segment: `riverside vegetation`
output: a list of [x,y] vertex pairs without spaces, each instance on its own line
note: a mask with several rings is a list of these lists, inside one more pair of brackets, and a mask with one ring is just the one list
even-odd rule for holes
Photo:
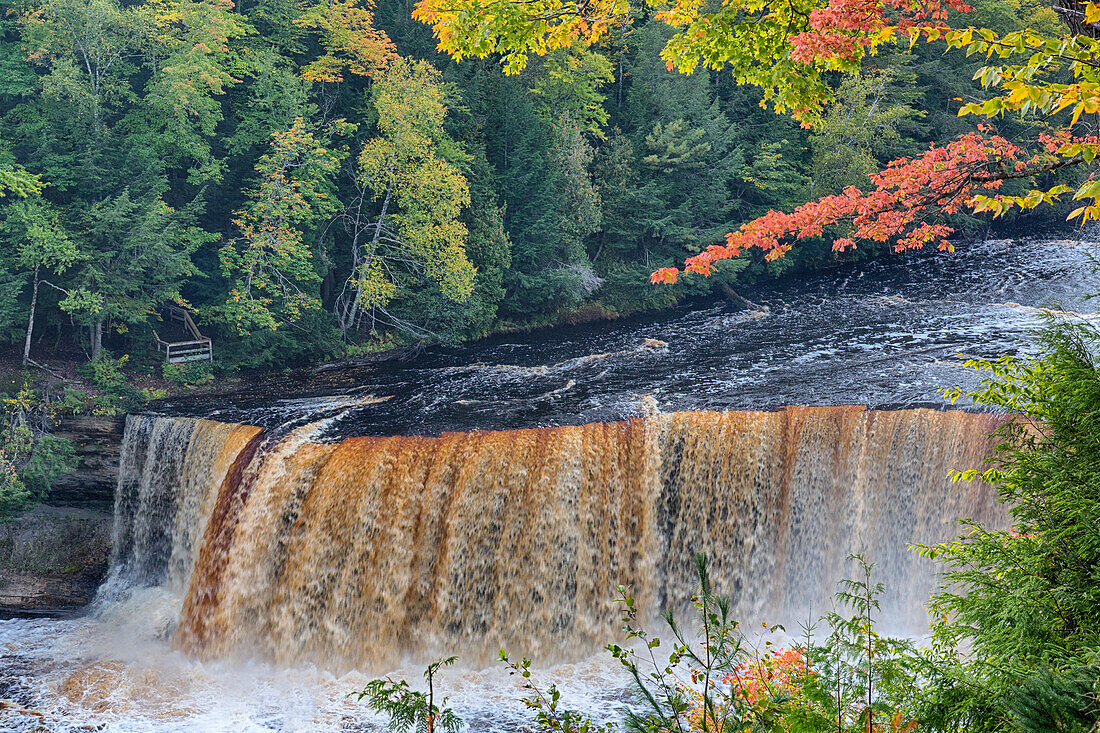
[[158,388],[138,388],[123,374],[126,356],[116,359],[105,355],[80,367],[78,378],[63,379],[52,373],[40,374],[29,371],[15,371],[0,381],[0,521],[17,511],[46,500],[54,478],[78,470],[78,461],[72,441],[53,433],[58,421],[77,416],[115,416],[141,405],[152,398],[165,396],[168,392]]
[[37,501],[45,499],[49,492],[51,481],[59,475],[73,471],[76,466],[73,446],[69,440],[51,434],[50,429],[53,419],[74,403],[43,401],[35,391],[23,387],[13,396],[0,397],[0,518]]
[[[846,225],[801,234],[801,246],[780,258],[756,248],[714,264],[711,280],[692,274],[663,289],[649,287],[650,273],[724,241],[726,234],[773,211],[795,210],[809,200],[875,187],[868,173],[977,128],[956,116],[957,98],[990,99],[963,53],[880,40],[856,62],[815,61],[806,72],[771,40],[766,45],[786,78],[776,83],[820,96],[802,122],[772,115],[776,90],[759,79],[775,65],[767,57],[729,60],[735,72],[682,74],[668,56],[685,38],[672,14],[687,8],[621,7],[583,33],[575,20],[543,52],[521,65],[509,47],[471,49],[461,63],[451,58],[463,31],[425,1],[415,13],[399,0],[326,2],[195,0],[24,0],[4,3],[0,28],[0,336],[30,361],[129,357],[125,372],[191,382],[156,360],[152,335],[165,302],[188,308],[217,343],[216,369],[273,368],[408,343],[469,338],[494,330],[662,307],[765,277],[877,254],[893,244],[888,232],[860,250],[832,251]],[[1058,13],[1031,0],[977,0],[969,19],[1004,38],[1026,26],[1047,38],[1059,34]],[[1039,122],[1006,120],[1002,136],[1027,136]],[[1082,171],[1068,166],[1046,178],[1075,186]],[[973,232],[980,220],[953,210],[952,225]],[[805,30],[812,2],[786,26]],[[1024,194],[1029,182],[1022,174],[1005,185]],[[538,34],[535,22],[511,30]]]
[[[804,731],[910,733],[917,731],[951,732],[1088,733],[1100,727],[1100,539],[1100,414],[1100,373],[1096,359],[1100,333],[1092,324],[1052,320],[1041,336],[1042,355],[1032,360],[975,361],[970,366],[985,373],[982,386],[971,395],[976,402],[1011,411],[1015,415],[998,430],[999,441],[991,466],[979,474],[1009,507],[1012,525],[1003,531],[964,521],[967,532],[952,542],[912,548],[942,566],[942,585],[930,603],[931,634],[924,643],[886,637],[877,631],[879,584],[865,558],[853,555],[856,578],[842,582],[835,611],[802,629],[801,641],[784,647],[771,640],[755,643],[729,614],[730,602],[710,586],[704,556],[697,557],[698,585],[692,633],[685,632],[671,613],[665,614],[671,645],[645,628],[627,588],[618,588],[626,645],[610,644],[606,650],[622,663],[633,683],[625,715],[610,711],[599,720],[571,711],[556,685],[536,685],[526,658],[516,662],[501,651],[501,662],[523,679],[524,703],[533,713],[532,730],[583,733],[626,731],[645,733]],[[428,693],[410,691],[405,683],[377,679],[361,694],[374,709],[391,714],[391,730],[456,731],[462,726],[444,700],[437,703],[431,675]],[[976,480],[978,469],[954,473],[955,481]]]
[[[604,0],[579,6],[554,0],[482,14],[477,3],[330,2],[195,0],[9,0],[0,7],[0,340],[33,376],[17,378],[4,392],[15,401],[28,387],[42,405],[69,398],[46,364],[87,362],[83,410],[125,411],[171,388],[192,388],[242,368],[272,369],[414,343],[468,339],[491,331],[658,308],[720,291],[744,303],[731,286],[934,241],[983,226],[973,213],[1001,215],[1051,202],[1088,221],[1099,212],[1089,171],[1100,145],[1085,127],[1098,105],[1093,64],[1095,5],[1048,6],[1029,0],[930,3],[801,0],[797,5],[750,1],[716,11],[695,0],[653,5]],[[164,365],[152,343],[165,304],[189,309],[218,345],[215,366]],[[51,451],[16,448],[12,431],[0,465],[12,477]],[[960,113],[985,115],[999,128],[975,125]],[[969,54],[995,60],[974,74]]]

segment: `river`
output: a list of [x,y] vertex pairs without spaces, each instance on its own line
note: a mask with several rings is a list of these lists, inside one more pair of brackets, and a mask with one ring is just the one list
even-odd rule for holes
[[[626,689],[614,662],[591,650],[614,629],[606,601],[615,582],[631,582],[654,609],[691,592],[682,572],[690,549],[705,549],[715,557],[717,582],[736,592],[749,616],[789,613],[826,596],[855,540],[871,548],[889,580],[910,590],[892,599],[894,615],[918,614],[931,577],[904,548],[904,542],[937,540],[962,513],[995,520],[991,497],[946,486],[945,469],[980,460],[996,417],[945,411],[939,388],[976,384],[963,359],[1035,352],[1032,334],[1049,310],[1094,319],[1094,240],[995,240],[959,246],[958,253],[906,254],[744,290],[758,308],[711,307],[433,348],[405,361],[324,368],[256,383],[235,396],[174,401],[129,422],[119,489],[115,567],[97,605],[85,618],[0,621],[0,728],[23,731],[382,731],[382,722],[347,696],[376,674],[418,678],[418,658],[460,651],[465,664],[443,675],[442,688],[473,731],[514,731],[526,718],[517,681],[484,659],[499,645],[546,660],[539,674],[558,681],[571,704],[609,718],[617,715]],[[512,597],[530,587],[542,601]],[[430,575],[434,592],[419,588]]]
[[[166,406],[167,411],[270,426],[301,417],[340,413],[339,435],[437,434],[443,431],[581,424],[621,419],[637,414],[640,396],[649,395],[661,410],[765,410],[787,405],[840,405],[858,403],[874,409],[944,405],[939,388],[976,383],[960,366],[966,357],[1029,353],[1042,308],[1079,312],[1095,310],[1085,298],[1100,283],[1089,262],[1097,244],[1089,239],[1035,239],[961,243],[955,253],[916,252],[745,288],[741,294],[763,308],[753,309],[722,303],[694,310],[679,309],[657,315],[489,339],[455,347],[434,347],[406,361],[298,372],[252,384],[230,399],[184,401]],[[349,401],[366,398],[372,404],[347,410]],[[292,394],[292,398],[272,399],[271,394]]]

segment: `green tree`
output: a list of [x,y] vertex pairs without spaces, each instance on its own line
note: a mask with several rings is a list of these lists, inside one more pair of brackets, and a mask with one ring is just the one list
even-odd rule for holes
[[41,81],[43,93],[48,97],[64,100],[78,109],[93,136],[103,133],[107,115],[119,104],[128,101],[132,92],[126,77],[134,71],[131,63],[148,43],[152,32],[152,17],[143,7],[123,7],[114,0],[45,0],[40,6],[25,16],[23,40],[30,60],[46,68],[47,72]]
[[[505,198],[513,224],[513,271],[508,279],[508,308],[523,315],[568,308],[597,291],[602,282],[589,260],[587,249],[589,237],[599,230],[602,216],[600,194],[591,175],[595,151],[589,138],[603,139],[603,126],[608,118],[601,89],[613,79],[611,63],[599,53],[562,48],[531,73],[533,97],[518,108],[508,105],[505,118],[517,117],[517,130],[509,118],[504,129],[510,137],[504,173]],[[524,125],[524,118],[536,117],[538,121]]]
[[[985,374],[981,388],[968,394],[976,403],[1008,410],[1011,416],[1000,430],[993,466],[983,472],[974,469],[954,474],[954,480],[985,480],[995,488],[1012,517],[1009,530],[995,530],[968,522],[968,533],[955,541],[921,549],[944,564],[944,585],[933,598],[933,634],[943,659],[920,701],[922,718],[932,730],[1010,731],[1015,730],[1083,731],[1094,729],[1100,719],[1100,665],[1100,587],[1095,570],[1100,564],[1100,485],[1096,480],[1100,467],[1100,368],[1097,361],[1100,333],[1091,323],[1051,320],[1040,339],[1041,354],[1033,359],[971,360],[967,365]],[[963,395],[958,389],[946,391],[953,400]]]
[[188,183],[195,185],[220,177],[224,171],[224,163],[216,157],[212,148],[218,127],[224,118],[223,108],[217,99],[230,87],[240,82],[232,73],[240,68],[241,62],[232,46],[234,41],[254,31],[234,10],[231,0],[172,0],[156,6],[151,19],[155,27],[152,65],[153,75],[143,99],[142,110],[145,116],[145,130],[168,166],[184,169]]
[[[752,166],[760,156],[760,137],[748,131],[759,129],[756,125],[735,123],[730,114],[744,114],[745,99],[727,100],[710,74],[687,76],[670,71],[657,56],[669,33],[662,23],[651,21],[636,28],[631,38],[637,50],[628,66],[630,82],[620,118],[635,153],[636,184],[629,196],[628,225],[613,252],[614,258],[602,263],[600,270],[609,279],[600,296],[617,310],[666,305],[688,294],[708,294],[716,284],[686,280],[675,292],[653,293],[647,277],[659,263],[680,261],[684,254],[719,242],[750,202],[766,201],[758,183],[750,182]],[[733,283],[750,262],[736,262],[720,275],[722,284]],[[774,125],[763,137],[782,129]]]
[[128,187],[117,195],[92,206],[79,234],[85,243],[82,257],[73,271],[72,288],[60,306],[90,328],[91,358],[97,359],[102,349],[105,329],[113,323],[121,330],[132,325],[146,322],[160,304],[166,301],[182,301],[181,288],[186,280],[197,273],[190,257],[197,247],[211,240],[211,236],[193,224],[189,211],[176,211],[163,202],[160,190],[148,190],[132,195]]
[[597,150],[593,168],[593,178],[601,199],[602,219],[597,248],[592,260],[598,262],[605,247],[612,251],[630,254],[636,249],[638,239],[636,222],[638,173],[634,147],[629,138],[617,127],[612,130],[606,143]]
[[0,518],[5,518],[12,513],[47,497],[52,482],[57,476],[74,471],[77,463],[71,441],[51,435],[47,430],[49,419],[45,405],[38,395],[24,386],[16,394],[0,397]]
[[[835,193],[850,185],[863,187],[867,185],[869,175],[879,170],[884,164],[903,153],[901,125],[925,115],[911,107],[908,100],[893,98],[894,70],[846,76],[836,92],[836,99],[825,112],[822,125],[811,138],[812,162],[812,191],[820,194]],[[910,73],[909,84],[914,79]]]
[[[463,304],[473,291],[476,272],[466,253],[468,230],[459,217],[470,202],[469,184],[453,161],[465,158],[444,130],[447,91],[437,71],[423,61],[403,59],[396,61],[376,84],[371,96],[378,116],[378,135],[367,142],[358,158],[357,194],[343,216],[351,240],[352,268],[345,294],[337,303],[337,321],[343,331],[356,328],[365,315],[373,322],[381,315],[388,324],[423,335],[431,334],[385,309],[403,291],[424,283],[437,286],[442,297]],[[374,213],[365,208],[376,201],[381,207]]]
[[542,113],[550,123],[564,126],[575,126],[587,134],[602,140],[605,136],[603,129],[610,117],[604,106],[605,98],[600,89],[614,80],[612,64],[604,55],[579,47],[560,49],[551,54],[542,65],[531,89]]
[[273,134],[269,151],[257,162],[258,186],[250,192],[248,204],[237,213],[235,221],[241,236],[224,246],[219,252],[223,274],[231,283],[227,302],[215,310],[216,316],[234,327],[239,334],[246,335],[258,330],[275,330],[284,324],[296,321],[306,312],[321,307],[315,288],[320,281],[311,247],[305,240],[304,232],[338,209],[330,183],[346,153],[332,147],[328,137],[348,130],[350,126],[340,120],[333,124],[331,131],[316,133],[299,117],[288,130]]
[[504,277],[505,297],[500,306],[504,318],[524,318],[551,306],[560,294],[551,285],[552,262],[560,260],[559,247],[561,243],[559,211],[560,190],[552,176],[550,154],[554,132],[536,107],[533,97],[529,92],[530,82],[527,77],[501,77],[486,74],[478,79],[481,87],[471,90],[482,100],[484,120],[482,124],[487,157],[504,206],[504,226],[512,242],[511,265]]
[[[170,76],[202,85],[202,70],[211,71],[206,52],[192,47],[190,56],[161,58],[156,54],[172,46],[215,44],[238,35],[213,6],[187,4],[162,6],[160,15],[148,6],[121,6],[111,0],[47,0],[26,15],[21,40],[34,67],[41,70],[40,95],[30,98],[16,120],[17,152],[52,184],[42,193],[58,216],[54,229],[81,243],[82,257],[72,264],[64,283],[57,285],[67,295],[59,304],[87,329],[91,358],[99,357],[106,331],[112,326],[120,332],[145,321],[163,300],[179,300],[182,284],[196,273],[190,258],[195,250],[213,238],[196,224],[203,205],[193,194],[172,188],[161,156],[170,146],[164,138],[183,137],[182,128],[168,126],[153,134],[141,94],[149,88],[148,101],[163,117],[167,108],[157,102]],[[186,115],[212,113],[199,96],[179,102]],[[181,82],[171,87],[178,99],[200,90]],[[196,165],[208,168],[214,161],[204,151]],[[195,64],[201,73],[179,76],[188,64]],[[199,127],[212,134],[210,122],[200,122]],[[209,52],[217,57],[223,50],[210,47]],[[183,34],[175,41],[168,40],[172,32]],[[152,75],[141,73],[144,61]],[[209,80],[216,90],[219,78]]]
[[39,192],[40,186],[36,177],[20,168],[8,165],[0,167],[0,198],[12,193],[18,196],[25,196]]
[[246,155],[267,145],[273,130],[289,130],[297,118],[310,119],[317,113],[316,107],[309,99],[310,84],[301,78],[295,71],[293,62],[272,48],[266,48],[250,56],[249,76],[251,80],[241,99],[232,106],[235,114],[234,131],[227,145],[230,152],[237,155]]
[[22,362],[25,368],[30,361],[31,341],[34,327],[42,270],[48,270],[59,276],[81,257],[74,243],[66,231],[59,215],[49,204],[40,198],[35,197],[17,202],[9,207],[0,229],[9,246],[8,252],[13,254],[8,265],[18,273],[32,272],[32,288],[23,349]]
[[512,242],[504,227],[504,207],[499,204],[484,155],[483,142],[476,137],[464,144],[471,152],[470,161],[462,171],[470,182],[471,204],[463,214],[468,231],[466,253],[477,272],[473,291],[466,301],[458,303],[443,296],[436,286],[425,287],[407,295],[395,307],[398,317],[411,322],[430,323],[433,333],[446,340],[458,340],[467,336],[478,336],[490,329],[496,320],[499,305],[505,296],[504,277],[511,263]]
[[463,726],[462,722],[447,705],[447,698],[442,698],[437,704],[435,698],[435,678],[441,668],[454,664],[457,658],[453,656],[438,660],[428,665],[424,673],[428,692],[413,691],[405,680],[375,679],[368,683],[364,690],[355,694],[360,701],[366,698],[369,706],[376,711],[386,714],[389,719],[388,728],[396,733],[459,733]]

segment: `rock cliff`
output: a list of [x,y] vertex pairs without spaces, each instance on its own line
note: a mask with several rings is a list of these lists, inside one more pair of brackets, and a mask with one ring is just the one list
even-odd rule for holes
[[113,502],[124,423],[124,419],[83,417],[62,420],[54,433],[70,440],[80,461],[75,472],[61,477],[54,482],[47,503],[24,512],[0,524],[0,616],[73,612],[91,601],[106,571],[110,552],[113,521]]

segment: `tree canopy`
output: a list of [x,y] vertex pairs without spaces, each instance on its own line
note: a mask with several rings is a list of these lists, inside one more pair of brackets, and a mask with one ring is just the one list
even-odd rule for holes
[[[1068,21],[1062,33],[1048,34],[1029,27],[1005,33],[967,24],[968,5],[960,0],[927,3],[902,0],[821,0],[797,3],[738,0],[716,9],[697,0],[679,0],[657,10],[655,16],[675,30],[660,51],[669,68],[690,73],[701,67],[732,74],[736,82],[761,88],[762,104],[790,114],[806,127],[825,127],[826,111],[839,93],[828,72],[858,73],[871,57],[890,47],[936,42],[986,60],[973,76],[992,96],[962,105],[958,112],[994,118],[1013,112],[1038,129],[1028,140],[1013,142],[986,125],[916,155],[894,159],[862,189],[856,185],[783,213],[774,210],[746,223],[686,262],[686,270],[709,276],[716,261],[738,257],[747,247],[761,248],[770,260],[785,256],[795,240],[820,236],[826,227],[842,226],[832,246],[842,252],[860,241],[890,242],[899,251],[933,243],[947,249],[953,228],[939,219],[964,209],[1000,215],[1013,206],[1030,209],[1068,194],[1084,203],[1069,215],[1084,221],[1100,218],[1100,185],[1090,180],[1074,188],[1061,183],[1016,194],[999,192],[1004,180],[1032,180],[1065,166],[1094,161],[1098,141],[1079,120],[1100,110],[1100,88],[1097,84],[1095,23],[1100,20],[1100,6],[1088,2],[1055,7]],[[501,54],[506,72],[522,70],[531,54],[543,55],[579,42],[597,43],[618,25],[631,24],[647,10],[622,0],[588,3],[551,0],[535,3],[420,0],[415,16],[432,25],[440,49],[457,57]],[[675,283],[679,270],[671,266],[653,273],[653,282]]]
[[0,14],[0,335],[41,362],[49,352],[91,359],[107,349],[130,354],[129,369],[157,370],[153,337],[167,304],[187,309],[218,342],[218,365],[231,368],[328,357],[405,342],[464,339],[497,329],[658,308],[771,276],[943,241],[985,226],[974,214],[1015,217],[1044,201],[1056,204],[1039,216],[1097,217],[1089,175],[1097,144],[1086,128],[1097,109],[1087,5],[1063,8],[1068,24],[1035,0],[971,0],[971,5],[825,0],[635,5],[625,1],[508,3],[484,0],[407,4],[396,0],[323,2],[192,0],[21,0]]

